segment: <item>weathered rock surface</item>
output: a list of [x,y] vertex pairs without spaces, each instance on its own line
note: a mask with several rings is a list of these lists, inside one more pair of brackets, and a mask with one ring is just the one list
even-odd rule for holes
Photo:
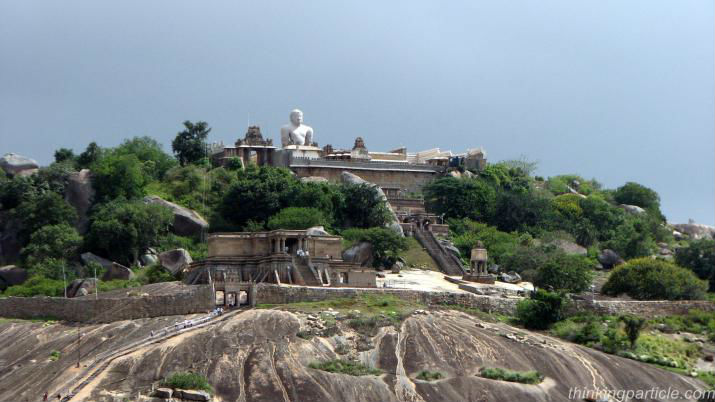
[[[176,370],[190,370],[206,376],[215,391],[214,399],[224,401],[426,401],[566,401],[570,387],[595,387],[607,389],[650,390],[655,384],[682,392],[706,387],[697,380],[628,359],[606,354],[546,336],[501,324],[487,323],[462,313],[451,311],[416,313],[403,322],[399,331],[388,327],[362,342],[364,351],[351,352],[364,364],[382,369],[380,376],[353,376],[329,373],[307,367],[309,363],[344,357],[335,352],[339,337],[303,339],[296,336],[303,322],[295,314],[273,310],[250,310],[208,327],[200,328],[170,339],[148,344],[114,360],[75,397],[74,401],[112,401],[112,394],[148,394],[152,386]],[[33,399],[47,391],[64,395],[76,372],[76,328],[60,324],[2,322],[0,326],[0,361],[6,362],[0,374],[0,401]],[[91,363],[91,356],[110,350],[116,350],[184,317],[166,317],[83,327],[83,350],[91,350],[84,358],[83,364]],[[478,376],[479,369],[486,366],[539,371],[547,378],[538,386],[486,379]],[[445,377],[431,382],[415,379],[420,370],[439,371]],[[355,351],[360,337],[350,336],[339,340]],[[59,360],[52,362],[47,358],[53,349],[63,351]]]
[[646,211],[642,208],[636,205],[621,204],[618,206],[627,212],[636,215],[645,213]]
[[554,246],[562,251],[567,254],[580,255],[584,256],[587,255],[587,249],[581,246],[574,242],[568,240],[562,239],[555,239],[547,244]]
[[159,254],[159,260],[161,265],[175,276],[179,272],[185,267],[189,264],[193,262],[192,258],[187,250],[180,248],[178,249],[170,250]]
[[131,269],[127,267],[117,263],[112,263],[107,269],[101,279],[104,281],[115,280],[128,280],[133,279],[135,275]]
[[671,225],[677,231],[681,233],[689,236],[694,239],[710,238],[709,239],[715,238],[715,227],[691,222],[686,224],[675,224]]
[[197,212],[165,200],[157,196],[145,196],[144,201],[148,203],[152,203],[164,206],[170,209],[174,215],[174,219],[172,227],[172,231],[176,234],[182,236],[196,236],[201,234],[204,230],[208,229],[208,224],[204,218]]
[[345,250],[342,253],[342,259],[347,262],[351,262],[359,264],[362,266],[371,266],[373,261],[373,247],[371,243],[367,242],[360,242]]
[[498,280],[502,282],[511,283],[518,283],[522,281],[522,280],[521,276],[517,273],[513,271],[508,271],[510,272],[504,272],[499,274],[498,276]]
[[93,293],[96,288],[96,282],[94,278],[87,278],[83,279],[76,279],[71,282],[66,289],[67,297],[71,298],[76,297],[86,296]]
[[22,229],[21,223],[17,218],[10,216],[9,211],[0,212],[0,264],[13,264],[19,260],[20,253],[22,246],[19,236],[19,234]]
[[38,171],[39,166],[35,160],[13,153],[6,153],[0,160],[0,167],[6,174],[23,176],[30,175]]
[[22,284],[28,278],[28,274],[26,270],[22,268],[18,267],[14,265],[9,265],[0,268],[0,291],[6,289],[7,287]]
[[85,266],[92,262],[96,263],[102,266],[103,268],[108,269],[113,265],[113,262],[90,252],[85,252],[80,255],[80,259]]
[[70,174],[65,190],[65,199],[76,211],[78,215],[78,219],[76,227],[80,234],[86,233],[88,226],[87,212],[91,206],[95,192],[92,185],[91,178],[91,172],[87,169],[82,169],[81,171]]
[[299,180],[304,183],[327,183],[328,179],[318,176],[309,176],[307,177],[303,177]]
[[617,265],[625,263],[625,261],[614,251],[610,249],[605,249],[597,256],[598,262],[602,265],[603,269],[610,269]]
[[306,231],[306,235],[311,236],[330,236],[330,235],[325,229],[323,226],[316,226],[314,227],[308,228]]

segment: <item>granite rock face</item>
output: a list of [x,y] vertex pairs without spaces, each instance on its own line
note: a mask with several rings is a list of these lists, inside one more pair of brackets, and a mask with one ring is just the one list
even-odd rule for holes
[[693,222],[685,224],[672,224],[676,231],[680,232],[681,234],[685,234],[694,239],[699,239],[706,238],[711,239],[715,238],[715,227],[696,223]]
[[342,259],[347,262],[350,262],[359,264],[362,266],[371,266],[373,259],[373,247],[371,243],[367,242],[360,242],[345,250],[342,253]]
[[91,172],[87,169],[82,169],[81,171],[70,174],[65,191],[65,199],[76,211],[78,215],[78,219],[76,227],[80,234],[86,233],[88,226],[88,222],[87,213],[92,204],[95,193],[91,180]]
[[172,231],[176,234],[182,236],[198,236],[204,231],[208,229],[208,222],[197,212],[188,208],[183,207],[171,202],[165,200],[157,196],[146,196],[144,199],[145,202],[164,206],[170,209],[174,215],[174,219],[172,227]]
[[9,265],[0,268],[0,292],[8,287],[21,284],[28,278],[28,274],[26,270],[22,268],[18,267],[14,265]]
[[161,265],[175,276],[179,272],[185,267],[189,264],[193,262],[192,258],[187,250],[180,248],[178,249],[170,250],[159,254],[159,260]]
[[[109,402],[118,394],[133,395],[150,393],[152,384],[178,370],[191,370],[205,376],[214,389],[213,399],[224,401],[317,401],[375,402],[418,401],[567,401],[571,387],[596,387],[603,389],[647,390],[658,384],[683,393],[687,390],[705,389],[705,385],[694,379],[621,357],[611,355],[501,323],[490,323],[457,311],[420,311],[407,318],[398,328],[382,327],[374,337],[363,338],[349,333],[328,337],[315,336],[309,340],[297,336],[298,332],[307,327],[307,317],[283,311],[253,309],[210,326],[192,330],[178,337],[147,344],[132,352],[114,359],[94,381],[90,382],[74,400]],[[36,360],[37,364],[18,365],[0,375],[0,400],[24,400],[66,386],[72,379],[71,369],[76,363],[76,328],[62,324],[23,323],[3,322],[0,326],[3,337],[1,344],[14,346],[0,348],[0,360],[14,362]],[[96,352],[115,350],[145,337],[167,324],[166,318],[157,318],[83,327],[85,345],[98,345]],[[344,344],[354,358],[366,365],[383,370],[381,375],[351,376],[308,368],[309,363],[346,357],[338,353],[338,344]],[[546,377],[540,385],[529,385],[482,378],[477,373],[484,366],[520,370],[537,370]],[[421,370],[438,371],[444,377],[436,382],[416,379]],[[53,350],[63,350],[62,357],[48,370],[42,364]],[[184,320],[180,317],[171,317],[170,322]]]
[[39,168],[39,166],[35,160],[13,153],[6,153],[0,160],[0,167],[5,173],[13,176],[17,175],[22,176],[30,175],[36,173]]

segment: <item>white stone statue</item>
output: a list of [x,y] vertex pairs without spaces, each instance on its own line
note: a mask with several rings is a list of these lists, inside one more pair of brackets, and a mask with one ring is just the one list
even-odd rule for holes
[[303,124],[303,113],[298,109],[293,109],[290,114],[290,119],[291,123],[281,127],[281,140],[283,148],[289,145],[311,146],[313,142],[313,129],[309,126]]

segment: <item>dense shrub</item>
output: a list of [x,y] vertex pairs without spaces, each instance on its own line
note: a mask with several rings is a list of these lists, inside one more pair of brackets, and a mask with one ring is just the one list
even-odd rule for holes
[[175,281],[176,279],[172,274],[159,264],[155,264],[148,267],[145,272],[145,276],[147,283],[152,284],[154,283]]
[[542,382],[545,377],[537,371],[532,370],[530,371],[517,371],[499,368],[482,367],[479,373],[481,377],[497,380],[530,384],[538,384]]
[[268,229],[272,230],[279,229],[292,229],[301,230],[316,226],[327,226],[329,223],[328,219],[325,217],[321,211],[315,208],[293,207],[289,207],[281,210],[276,214],[269,218],[267,224]]
[[709,281],[709,291],[715,291],[715,241],[710,239],[692,240],[687,247],[682,247],[675,250],[675,261],[681,266],[692,270],[700,279],[704,279]]
[[495,213],[489,223],[495,226],[501,231],[510,232],[516,231],[527,232],[535,236],[552,229],[556,220],[556,214],[553,206],[549,199],[543,197],[533,192],[526,192],[507,191],[499,193]]
[[421,370],[416,377],[417,379],[425,381],[434,381],[443,378],[443,374],[440,372],[432,372],[428,370]]
[[142,197],[145,193],[145,187],[150,181],[151,177],[147,172],[142,162],[134,154],[109,154],[101,158],[91,167],[92,171],[92,183],[96,193],[96,199],[101,202],[110,201],[120,197],[131,200]]
[[459,248],[460,252],[465,258],[469,258],[472,249],[478,241],[481,241],[488,251],[490,260],[498,263],[502,263],[506,257],[513,253],[519,245],[525,239],[516,234],[503,232],[492,226],[467,219],[448,219],[454,245]]
[[175,372],[161,382],[161,385],[164,386],[175,389],[183,389],[202,390],[212,394],[213,390],[206,377],[200,374],[191,372]]
[[34,275],[22,284],[9,287],[3,292],[3,295],[7,296],[30,297],[40,295],[60,297],[64,295],[64,281],[60,279],[49,279],[41,275]]
[[697,278],[694,273],[669,262],[647,258],[633,259],[614,269],[609,276],[607,281],[602,288],[602,293],[615,296],[625,294],[633,298],[641,300],[648,300],[665,299],[670,300],[693,299],[703,299],[708,285]]
[[484,180],[465,178],[458,179],[450,176],[434,180],[423,188],[426,207],[438,215],[443,215],[447,218],[468,218],[474,220],[488,220],[493,217],[497,194],[493,186]]
[[112,150],[113,155],[133,155],[142,163],[145,171],[154,179],[161,179],[168,170],[178,163],[174,158],[163,151],[162,145],[150,137],[145,136],[143,137],[135,137],[126,140],[121,144]]
[[354,376],[375,375],[379,375],[383,372],[380,369],[367,367],[356,361],[334,359],[329,361],[309,364],[309,368],[335,373],[345,374]]
[[586,290],[590,285],[592,280],[593,274],[592,268],[594,264],[589,258],[578,255],[569,255],[562,253],[556,253],[549,258],[542,265],[537,268],[534,284],[540,287],[550,287],[558,291],[572,292],[576,293]]
[[13,214],[22,224],[22,230],[20,234],[23,244],[29,240],[30,235],[46,225],[72,224],[76,221],[77,217],[76,211],[57,193],[48,191],[37,196],[27,198],[18,205]]
[[29,244],[21,251],[29,266],[31,265],[42,262],[48,258],[52,258],[64,260],[69,260],[75,258],[79,248],[82,244],[83,239],[77,232],[75,228],[65,223],[45,226],[36,231],[31,235]]
[[616,202],[620,204],[636,205],[647,210],[659,210],[660,200],[658,195],[654,190],[634,182],[629,182],[614,191],[613,197]]
[[337,214],[337,218],[341,227],[349,227],[366,228],[383,226],[391,221],[390,213],[384,200],[380,199],[376,188],[372,186],[364,184],[341,184],[340,191],[342,195],[340,209]]
[[363,241],[371,243],[373,247],[373,264],[376,268],[382,266],[387,267],[391,266],[395,261],[400,252],[408,249],[408,243],[405,238],[389,228],[379,227],[374,228],[364,229],[353,228],[346,230],[341,234],[346,240],[354,243]]
[[519,322],[529,329],[546,329],[552,324],[562,319],[567,303],[567,301],[563,295],[555,292],[551,292],[541,289],[532,293],[530,298],[521,300],[517,305],[516,315]]

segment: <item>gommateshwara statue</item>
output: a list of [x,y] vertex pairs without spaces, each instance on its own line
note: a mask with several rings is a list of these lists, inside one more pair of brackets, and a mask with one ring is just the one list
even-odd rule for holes
[[290,123],[281,127],[281,140],[283,148],[289,145],[309,146],[313,146],[313,131],[312,127],[303,124],[303,112],[298,109],[293,109],[290,114]]

